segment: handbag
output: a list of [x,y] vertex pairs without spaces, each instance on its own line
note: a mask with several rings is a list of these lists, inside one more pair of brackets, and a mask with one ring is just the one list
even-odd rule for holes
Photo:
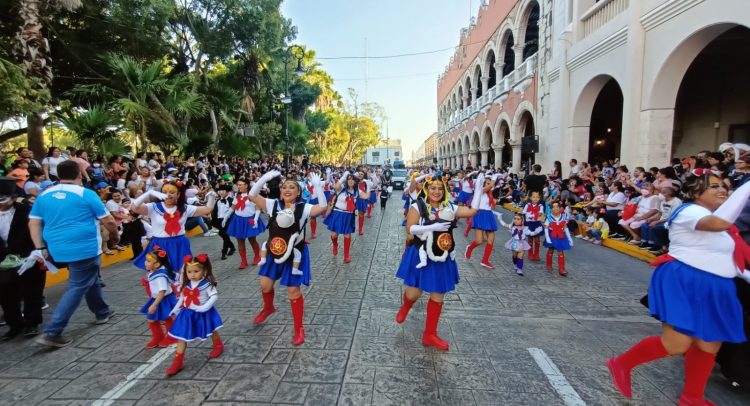
[[637,204],[626,204],[621,213],[621,217],[623,220],[627,220],[633,217],[635,214],[637,210]]

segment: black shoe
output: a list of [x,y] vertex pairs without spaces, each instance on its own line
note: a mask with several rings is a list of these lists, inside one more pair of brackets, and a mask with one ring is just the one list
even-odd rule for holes
[[47,334],[43,334],[35,339],[35,342],[38,344],[47,346],[60,348],[64,347],[68,345],[73,341],[70,339],[61,335],[54,336]]
[[23,335],[26,337],[31,337],[40,334],[40,332],[38,326],[34,326],[32,327],[26,327],[23,331]]
[[100,287],[106,287],[106,284],[104,282],[100,282]]
[[609,235],[609,238],[615,239],[620,237],[624,237],[621,234],[617,233],[613,233]]
[[642,248],[640,249],[646,248],[650,245],[649,243],[645,241],[641,241],[639,245],[638,244],[638,248]]
[[16,337],[22,333],[22,329],[18,328],[12,328],[7,332],[1,338],[0,336],[0,341],[7,341],[11,340]]
[[657,248],[650,249],[647,251],[655,255],[660,255],[665,253],[667,252],[660,247],[655,247]]
[[222,253],[221,260],[226,260],[227,258],[227,254],[223,252]]
[[108,314],[108,315],[101,319],[96,319],[94,322],[94,324],[99,325],[105,324],[109,322],[111,319],[117,313],[113,310],[109,310],[111,311]]
[[227,253],[227,256],[232,256],[236,251],[234,247],[231,247]]

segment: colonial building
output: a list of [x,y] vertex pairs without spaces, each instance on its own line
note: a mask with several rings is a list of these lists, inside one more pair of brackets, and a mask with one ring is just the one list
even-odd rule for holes
[[[454,168],[478,163],[498,166],[510,162],[516,171],[522,161],[536,161],[548,170],[555,160],[566,162],[572,158],[593,162],[617,158],[631,166],[664,166],[672,158],[715,149],[724,141],[750,143],[750,85],[746,71],[750,59],[750,0],[490,0],[481,3],[477,21],[462,31],[457,51],[438,83],[438,155],[441,163]],[[524,149],[524,138],[537,135],[540,150]]]
[[386,140],[382,140],[376,145],[367,149],[364,156],[361,161],[363,164],[373,166],[379,166],[387,164],[393,164],[393,161],[404,159],[402,152],[401,141],[400,139],[390,139]]
[[459,44],[444,73],[439,77],[437,93],[438,107],[438,157],[442,165],[453,168],[482,165],[492,165],[498,167],[511,163],[517,172],[522,160],[534,160],[531,150],[522,151],[522,137],[536,135],[537,89],[539,65],[537,51],[541,45],[539,32],[540,4],[537,0],[485,0],[481,2],[477,19],[461,31]]

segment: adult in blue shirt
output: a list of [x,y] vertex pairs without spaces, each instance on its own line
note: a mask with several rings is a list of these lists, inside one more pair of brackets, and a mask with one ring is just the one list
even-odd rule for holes
[[74,161],[64,161],[57,166],[59,184],[47,189],[37,197],[29,216],[29,228],[36,250],[46,257],[51,257],[55,262],[67,264],[69,275],[68,287],[56,308],[51,320],[44,328],[44,334],[38,337],[36,342],[43,345],[55,347],[64,347],[72,341],[61,334],[84,296],[89,308],[96,316],[96,324],[105,324],[114,313],[104,300],[99,276],[101,261],[101,242],[100,224],[109,231],[110,239],[117,243],[119,239],[115,220],[109,213],[96,193],[82,186],[81,170]]

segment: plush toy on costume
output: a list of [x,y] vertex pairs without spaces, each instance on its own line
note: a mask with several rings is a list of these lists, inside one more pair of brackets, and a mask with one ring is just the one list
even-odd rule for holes
[[[455,260],[455,245],[452,238],[443,237],[448,234],[447,232],[435,233],[431,232],[417,235],[414,237],[422,242],[419,246],[419,257],[420,261],[416,266],[417,270],[427,266],[427,259],[437,262],[443,262],[450,256],[450,260]],[[455,210],[439,210],[435,213],[436,221],[442,223],[449,223],[454,227],[455,215]],[[421,198],[416,201],[421,211],[427,209],[424,202]]]
[[[275,263],[280,264],[288,260],[291,254],[293,257],[293,264],[291,274],[300,276],[304,273],[299,269],[302,256],[301,251],[294,246],[299,243],[302,238],[299,232],[293,232],[288,243],[282,241],[275,238],[271,240],[271,251],[277,255],[282,255],[273,259]],[[277,224],[280,228],[285,230],[291,228],[295,223],[295,212],[289,209],[285,209],[278,212],[276,219]],[[267,245],[268,241],[264,241],[261,247],[261,259],[259,266],[265,265],[267,258]]]

